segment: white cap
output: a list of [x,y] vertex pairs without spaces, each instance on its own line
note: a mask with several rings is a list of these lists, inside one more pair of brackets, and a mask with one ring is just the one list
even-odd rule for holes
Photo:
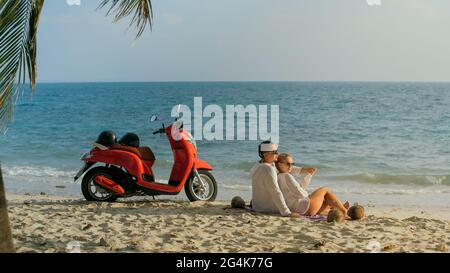
[[271,143],[265,143],[261,144],[261,149],[260,147],[261,152],[266,152],[277,151],[278,149],[278,145]]

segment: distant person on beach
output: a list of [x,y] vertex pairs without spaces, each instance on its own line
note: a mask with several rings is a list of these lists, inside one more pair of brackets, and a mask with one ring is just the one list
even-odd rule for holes
[[[298,213],[291,211],[287,205],[278,184],[277,177],[277,170],[275,166],[275,162],[277,158],[278,150],[277,145],[269,141],[265,141],[259,145],[259,154],[261,161],[254,166],[250,171],[252,179],[252,201],[251,205],[253,210],[259,212],[279,213],[283,216],[296,217],[301,217]],[[291,172],[295,173],[301,171],[301,168],[292,168]]]
[[318,189],[309,195],[306,189],[310,183],[312,178],[318,170],[317,168],[301,168],[299,173],[297,168],[297,173],[305,174],[303,180],[299,183],[292,174],[292,170],[299,167],[294,167],[294,160],[292,156],[288,154],[281,154],[277,157],[277,161],[275,164],[279,173],[278,178],[279,187],[283,195],[285,201],[290,211],[307,216],[312,216],[320,214],[327,214],[331,208],[336,208],[346,215],[350,203],[342,204],[341,202],[326,186]]

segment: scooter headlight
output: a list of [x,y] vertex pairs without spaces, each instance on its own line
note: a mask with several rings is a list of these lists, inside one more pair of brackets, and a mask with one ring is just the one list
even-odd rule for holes
[[188,131],[187,135],[186,140],[192,144],[195,148],[197,151],[197,144],[195,139]]
[[192,143],[196,150],[197,150],[197,144],[195,139],[193,138],[189,141]]

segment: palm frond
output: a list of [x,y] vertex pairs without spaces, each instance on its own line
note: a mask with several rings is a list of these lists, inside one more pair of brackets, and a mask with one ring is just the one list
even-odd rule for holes
[[7,122],[12,122],[12,113],[13,107],[20,95],[24,91],[26,80],[30,82],[30,91],[33,92],[36,81],[36,36],[39,17],[43,6],[44,0],[0,0],[0,130],[4,129]]
[[[30,84],[30,92],[32,93],[34,89],[36,81],[36,53],[37,49],[36,44],[36,36],[39,18],[45,0],[0,0],[0,132],[6,128],[6,124],[12,121],[13,108],[16,101],[24,91],[27,79]],[[152,6],[150,0],[102,0],[98,8],[102,8],[110,4],[107,15],[114,14],[114,23],[128,16],[132,15],[130,26],[136,25],[138,31],[136,38],[140,37],[148,25],[152,28],[153,20]]]
[[125,17],[133,15],[129,27],[135,25],[138,31],[136,38],[140,37],[143,33],[148,23],[151,30],[153,22],[153,18],[152,5],[150,0],[102,0],[98,8],[100,9],[103,8],[109,4],[110,6],[106,14],[108,16],[115,13],[113,22],[117,22]]

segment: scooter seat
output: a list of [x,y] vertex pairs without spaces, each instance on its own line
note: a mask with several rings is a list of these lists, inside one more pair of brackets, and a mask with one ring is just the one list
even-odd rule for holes
[[139,147],[138,150],[141,154],[141,158],[144,160],[149,161],[156,161],[156,158],[152,150],[148,147],[144,147]]
[[118,150],[127,151],[135,154],[139,156],[142,160],[149,161],[155,161],[156,159],[153,152],[152,151],[149,147],[141,147],[137,148],[129,146],[118,145],[114,145],[110,148],[113,150]]

